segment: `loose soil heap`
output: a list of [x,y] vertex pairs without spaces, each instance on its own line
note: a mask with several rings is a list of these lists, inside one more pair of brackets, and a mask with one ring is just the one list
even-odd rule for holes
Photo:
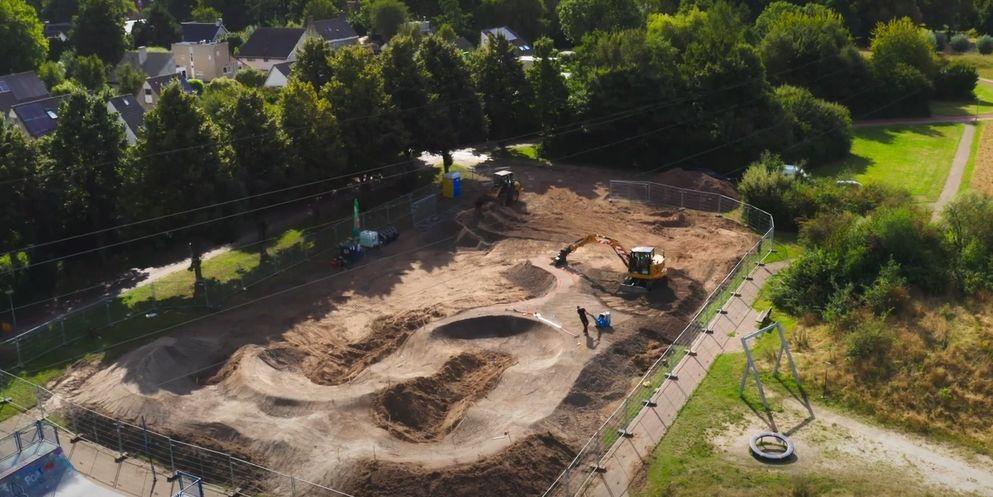
[[690,171],[679,168],[675,168],[661,173],[655,176],[652,181],[658,183],[676,187],[719,194],[738,200],[740,198],[734,187],[728,182],[714,177],[706,173],[699,171]]
[[449,432],[461,421],[466,410],[479,399],[485,396],[498,382],[502,373],[515,362],[512,355],[495,351],[465,352],[449,360],[435,376],[417,378],[391,387],[376,396],[375,417],[377,424],[399,438],[413,442],[427,442],[440,439]]

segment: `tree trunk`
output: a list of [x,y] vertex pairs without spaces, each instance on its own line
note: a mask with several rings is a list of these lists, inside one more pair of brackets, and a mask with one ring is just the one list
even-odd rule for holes
[[453,164],[453,159],[452,154],[450,150],[445,150],[441,153],[443,160],[443,172],[448,173],[450,169]]
[[191,255],[191,265],[189,269],[193,271],[195,279],[194,288],[194,301],[198,301],[202,300],[206,303],[205,284],[202,271],[202,248],[198,239],[194,239],[188,243]]
[[259,262],[260,266],[267,264],[270,260],[266,245],[267,232],[268,226],[266,221],[260,215],[256,220],[256,226],[259,245]]

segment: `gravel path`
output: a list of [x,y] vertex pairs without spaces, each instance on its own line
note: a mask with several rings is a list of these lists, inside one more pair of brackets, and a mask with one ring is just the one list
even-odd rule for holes
[[937,201],[934,205],[933,215],[934,219],[937,219],[944,207],[955,197],[959,190],[970,156],[973,142],[975,138],[976,126],[972,124],[967,124],[964,129],[963,134],[954,158],[952,166],[942,191]]

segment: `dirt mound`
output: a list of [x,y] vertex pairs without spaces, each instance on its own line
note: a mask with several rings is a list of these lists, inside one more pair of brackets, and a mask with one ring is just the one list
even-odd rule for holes
[[473,463],[437,470],[426,470],[417,466],[374,461],[356,465],[363,468],[347,490],[358,497],[517,497],[540,496],[574,457],[575,452],[550,433],[530,436],[514,444],[501,453]]
[[533,298],[544,295],[552,289],[555,283],[555,279],[553,275],[547,271],[532,265],[530,261],[526,261],[515,265],[502,273],[503,276],[514,285],[526,291],[528,294],[527,298]]
[[653,233],[658,234],[665,234],[665,228],[679,228],[691,226],[689,220],[684,212],[680,211],[675,211],[663,210],[653,214],[654,219],[642,222],[643,224],[648,225]]
[[435,329],[433,333],[439,336],[452,339],[465,340],[491,338],[503,338],[531,332],[545,326],[540,322],[522,317],[510,315],[492,315],[459,320],[441,326]]
[[675,168],[661,173],[655,176],[652,180],[654,182],[676,187],[725,195],[736,200],[740,198],[732,183],[719,179],[700,171],[690,171],[679,168]]
[[383,316],[372,322],[370,332],[359,341],[350,343],[330,343],[325,350],[313,353],[304,360],[302,371],[311,381],[323,385],[338,385],[350,381],[369,366],[378,362],[384,357],[400,347],[413,331],[425,325],[432,320],[443,315],[437,308],[429,307],[390,316]]
[[257,350],[257,347],[251,346],[247,346],[239,349],[227,360],[219,370],[212,374],[205,372],[203,376],[205,379],[199,382],[204,385],[214,385],[220,383],[230,377],[238,368],[243,360]]
[[412,442],[427,442],[440,440],[460,422],[466,410],[495,387],[504,371],[515,362],[512,355],[494,351],[465,352],[447,361],[438,373],[429,377],[420,377],[391,387],[377,395],[374,411],[376,423],[398,438]]

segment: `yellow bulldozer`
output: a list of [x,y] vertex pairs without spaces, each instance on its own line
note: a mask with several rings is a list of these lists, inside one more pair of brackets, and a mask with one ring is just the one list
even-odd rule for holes
[[501,205],[508,206],[513,204],[519,200],[523,187],[519,181],[515,180],[513,172],[509,170],[499,170],[494,173],[492,187],[476,199],[476,205],[477,211],[489,203],[498,203]]
[[553,260],[554,266],[561,267],[568,265],[568,256],[576,250],[588,244],[595,243],[609,246],[622,261],[627,269],[627,275],[621,289],[641,291],[649,290],[655,282],[666,277],[667,272],[664,252],[657,253],[655,248],[646,246],[638,247],[628,250],[616,240],[599,234],[590,234],[564,247]]

